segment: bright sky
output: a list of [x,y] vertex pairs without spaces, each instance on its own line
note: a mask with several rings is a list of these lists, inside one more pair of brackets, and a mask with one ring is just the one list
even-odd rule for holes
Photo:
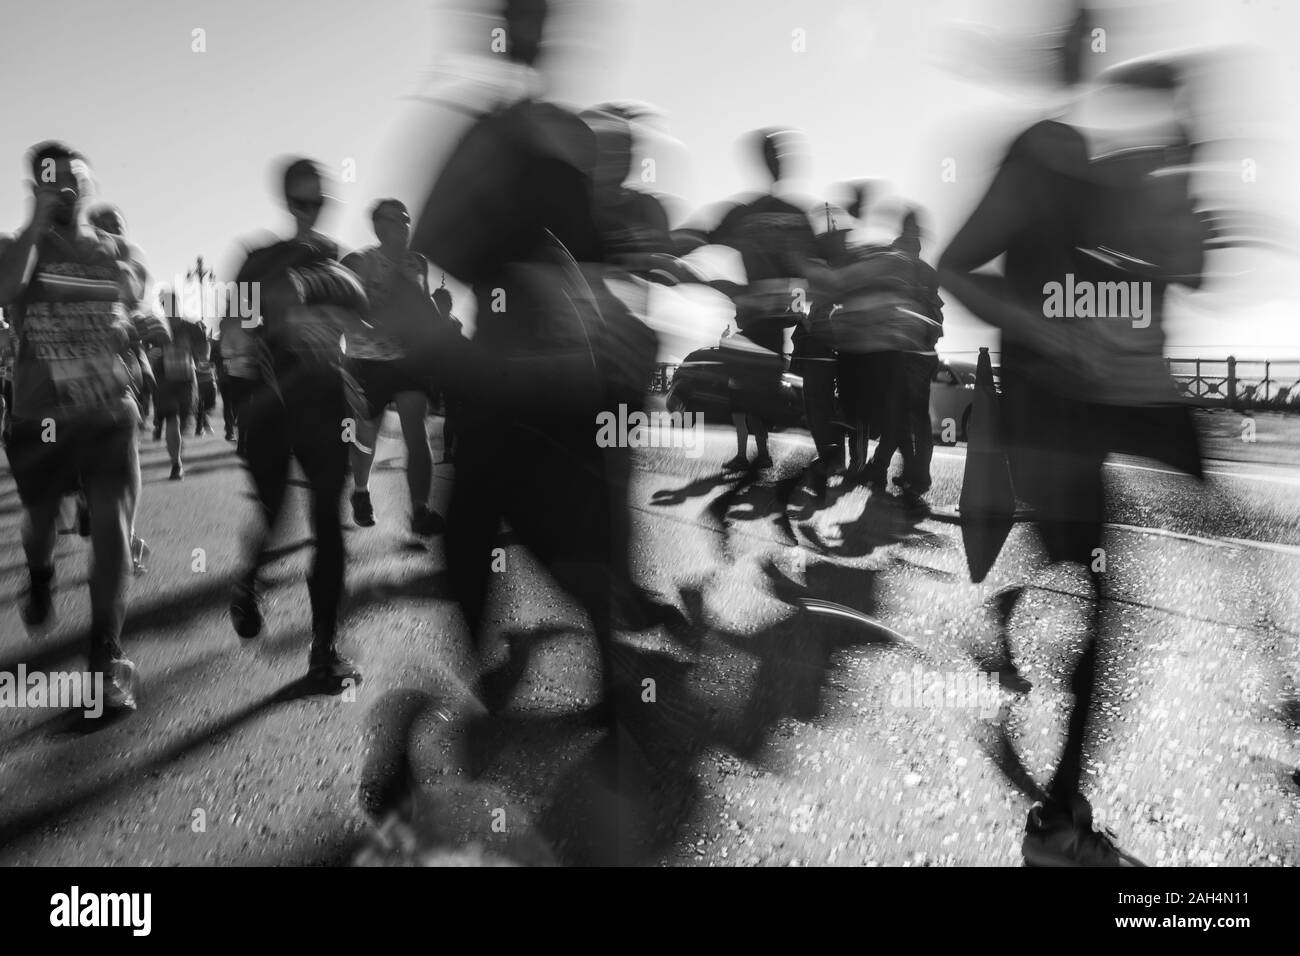
[[[408,98],[457,52],[486,50],[495,21],[467,11],[469,0],[149,0],[63,0],[57,5],[9,4],[0,33],[0,87],[6,91],[0,146],[0,229],[19,229],[29,212],[23,157],[28,146],[47,137],[68,140],[91,158],[103,198],[119,203],[156,276],[170,279],[201,254],[227,279],[239,256],[237,240],[261,230],[289,228],[272,180],[276,159],[290,153],[314,157],[333,172],[339,205],[321,223],[348,248],[371,242],[367,213],[373,198],[394,193],[417,209],[440,150],[450,147],[463,119]],[[656,190],[679,198],[670,208],[679,217],[757,184],[756,169],[739,151],[739,138],[757,127],[790,124],[805,131],[809,158],[793,190],[821,200],[832,181],[879,178],[929,211],[931,235],[923,254],[932,259],[978,198],[1010,136],[1043,109],[1046,99],[1008,81],[1014,74],[1027,80],[1036,61],[1023,53],[1032,35],[1064,25],[1062,0],[593,0],[555,0],[557,46],[550,71],[555,98],[580,107],[612,98],[647,101],[664,112],[663,133],[647,135],[646,151],[656,162]],[[1297,140],[1295,41],[1300,38],[1300,4],[1245,0],[1097,5],[1109,48],[1094,60],[1098,67],[1166,47],[1231,41],[1259,43],[1258,65],[1280,71],[1239,90],[1238,107],[1268,119],[1267,136]],[[1300,355],[1290,263],[1273,267],[1273,280],[1222,285],[1223,291],[1186,305],[1171,329],[1171,343],[1212,354],[1252,347],[1279,358]],[[1300,211],[1292,150],[1262,148],[1256,195],[1289,216]],[[955,307],[949,310],[949,348],[972,348],[990,336]],[[955,160],[956,182],[941,177],[947,159]]]

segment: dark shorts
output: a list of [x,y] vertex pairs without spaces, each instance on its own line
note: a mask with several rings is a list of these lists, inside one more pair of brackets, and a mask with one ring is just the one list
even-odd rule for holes
[[197,397],[195,383],[179,383],[159,380],[155,398],[156,416],[160,419],[174,415],[178,416],[182,422],[191,416]]
[[95,481],[120,481],[125,488],[132,480],[136,464],[136,430],[134,426],[60,424],[55,427],[52,441],[43,441],[49,434],[38,421],[13,422],[6,446],[7,455],[21,501],[26,506],[63,497]]
[[1199,441],[1189,407],[1180,405],[1133,408],[1080,402],[1031,384],[1004,366],[1000,406],[1003,432],[1016,496],[1034,509],[1036,525],[1050,560],[1091,564],[1100,545],[1105,514],[1104,464],[1111,453],[1126,453],[1167,463],[1194,477],[1201,478]]
[[201,412],[209,412],[215,408],[217,395],[217,387],[214,381],[200,381],[197,386],[198,398],[198,406]]
[[405,362],[352,359],[348,361],[348,370],[356,382],[364,399],[367,419],[377,418],[397,395],[406,392],[417,392],[432,398],[432,386],[429,378],[418,375]]

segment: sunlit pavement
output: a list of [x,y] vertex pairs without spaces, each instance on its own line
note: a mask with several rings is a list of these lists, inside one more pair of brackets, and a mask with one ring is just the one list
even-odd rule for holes
[[[1026,809],[1050,775],[1068,696],[1062,682],[1081,633],[1084,580],[1075,572],[1042,570],[1030,526],[1017,525],[987,581],[970,584],[958,526],[941,518],[909,516],[888,499],[835,485],[818,508],[799,478],[813,451],[806,435],[773,436],[774,469],[740,481],[719,472],[736,447],[728,429],[706,428],[699,450],[640,449],[633,481],[634,563],[639,580],[684,611],[687,639],[662,629],[621,635],[617,682],[633,690],[619,706],[629,732],[625,763],[653,768],[610,814],[584,808],[574,770],[589,761],[602,732],[582,716],[602,696],[597,651],[580,615],[508,536],[503,538],[489,658],[501,659],[504,635],[529,650],[526,669],[489,732],[478,784],[539,825],[562,861],[700,865],[1017,865]],[[63,711],[0,710],[0,861],[9,864],[304,864],[348,862],[370,828],[356,801],[372,705],[397,688],[424,689],[437,703],[416,726],[410,764],[427,793],[464,779],[461,719],[478,711],[468,692],[468,641],[445,578],[441,543],[426,547],[408,536],[400,445],[389,434],[371,483],[379,525],[349,530],[345,649],[362,663],[366,678],[354,694],[311,698],[279,693],[304,673],[309,639],[302,492],[281,532],[262,638],[241,643],[225,613],[240,530],[252,506],[238,461],[221,437],[187,441],[185,482],[168,482],[164,447],[142,436],[145,488],[137,527],[153,548],[148,573],[134,580],[125,642],[143,677],[140,712],[89,731]],[[1146,863],[1164,865],[1296,865],[1300,795],[1291,776],[1300,764],[1300,493],[1294,435],[1260,416],[1260,445],[1225,452],[1237,421],[1221,418],[1204,487],[1143,461],[1117,461],[1107,470],[1112,522],[1105,543],[1109,653],[1104,671],[1106,721],[1092,743],[1088,789],[1097,820]],[[39,643],[25,636],[13,599],[24,587],[16,494],[5,472],[0,508],[8,549],[1,565],[0,671],[80,669],[88,614],[83,540],[61,537],[57,627]],[[990,689],[975,662],[994,651],[990,597],[1003,586],[1033,584],[1012,620],[1013,649],[1032,690],[1022,698]],[[958,502],[964,450],[937,449],[931,500],[937,510]],[[436,501],[445,501],[452,468],[437,467]]]

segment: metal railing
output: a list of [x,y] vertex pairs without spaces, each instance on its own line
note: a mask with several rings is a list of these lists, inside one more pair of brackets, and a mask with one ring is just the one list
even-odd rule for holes
[[1300,360],[1240,360],[1230,356],[1226,359],[1166,359],[1169,371],[1183,395],[1198,404],[1239,409],[1272,409],[1300,411]]

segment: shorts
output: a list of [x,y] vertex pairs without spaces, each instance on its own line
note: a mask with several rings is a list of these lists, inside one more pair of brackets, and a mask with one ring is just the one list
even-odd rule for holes
[[155,415],[159,420],[175,415],[183,422],[191,416],[197,399],[195,382],[174,382],[159,380],[155,400]]
[[429,378],[416,374],[405,362],[398,360],[383,360],[351,359],[348,363],[348,369],[364,398],[364,406],[367,419],[377,418],[399,393],[418,392],[432,399],[433,388]]
[[25,420],[13,423],[5,449],[23,506],[63,497],[97,480],[120,481],[124,487],[131,482],[137,465],[136,430],[133,425],[102,425],[60,424],[56,426],[55,441],[44,442],[45,430],[40,421]]
[[217,388],[215,382],[211,381],[200,381],[197,388],[198,396],[198,407],[201,413],[206,413],[211,411],[215,408],[217,395]]
[[1050,560],[1091,564],[1101,543],[1105,512],[1104,464],[1111,453],[1126,453],[1165,462],[1196,478],[1202,478],[1199,442],[1189,408],[1183,405],[1140,407],[1107,406],[1075,400],[1032,384],[1003,365],[1000,407],[1003,433],[1015,494],[1035,511],[1033,520]]

